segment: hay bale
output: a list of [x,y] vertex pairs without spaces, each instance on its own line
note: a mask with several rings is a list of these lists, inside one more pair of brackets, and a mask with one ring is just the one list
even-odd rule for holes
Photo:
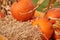
[[42,36],[40,32],[38,31],[36,27],[32,27],[31,24],[32,23],[28,21],[26,22],[20,22],[15,20],[11,15],[7,15],[5,18],[1,19],[0,20],[0,34],[1,34],[8,38],[8,40],[42,40]]

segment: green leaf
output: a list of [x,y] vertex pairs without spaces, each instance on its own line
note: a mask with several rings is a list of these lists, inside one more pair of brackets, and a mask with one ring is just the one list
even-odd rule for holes
[[[48,0],[45,0],[40,6],[37,10],[40,11],[48,5]],[[35,4],[39,1],[37,0],[33,0],[34,4],[37,5]]]

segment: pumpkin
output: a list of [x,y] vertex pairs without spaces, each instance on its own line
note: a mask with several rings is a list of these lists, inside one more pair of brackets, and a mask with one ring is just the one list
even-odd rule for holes
[[7,38],[2,35],[0,35],[0,40],[9,40]]
[[55,29],[54,40],[56,40],[60,39],[60,28],[56,28],[58,29]]
[[53,24],[54,32],[54,40],[58,40],[59,39],[60,40],[60,19],[58,22],[57,20],[55,24]]
[[28,12],[32,10],[33,8],[34,10],[34,5],[32,1],[33,0],[21,0],[18,2],[14,2],[11,7],[11,12],[13,17],[18,20],[20,21],[24,21],[28,20],[33,17],[34,13],[34,11],[29,13]]
[[32,22],[32,26],[36,26],[37,25],[39,21],[38,22],[38,18],[31,19],[34,20]]
[[52,20],[49,18],[60,18],[60,8],[55,8],[48,10],[47,15],[46,13],[45,17],[51,20],[49,21],[53,24],[55,23],[55,20]]
[[57,22],[54,20],[49,20],[49,22],[53,24]]
[[32,22],[32,26],[36,27],[35,26],[37,25],[38,26],[38,30],[42,32],[49,40],[51,36],[53,33],[53,31],[52,24],[49,22],[50,21],[45,18],[38,18],[40,19],[36,19],[36,20]]
[[5,14],[4,16],[3,12],[0,11],[0,18],[4,18]]

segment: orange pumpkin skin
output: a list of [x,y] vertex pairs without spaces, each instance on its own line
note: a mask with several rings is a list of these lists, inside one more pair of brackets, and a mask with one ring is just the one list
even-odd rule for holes
[[53,24],[57,22],[54,20],[49,20],[49,22]]
[[[60,18],[60,8],[55,8],[48,10],[47,14],[44,16],[49,19],[49,17],[56,18]],[[52,24],[55,23],[54,20],[51,22]]]
[[60,8],[55,8],[48,10],[48,11],[46,15],[47,18],[51,17],[54,18],[60,18]]
[[39,27],[38,29],[40,32],[41,30],[43,34],[49,39],[53,33],[53,31],[52,24],[45,18],[39,18],[39,19],[34,21],[32,24],[32,26],[38,25]]
[[34,7],[34,5],[32,1],[30,0],[21,0],[18,2],[13,3],[12,7],[11,5],[11,10],[12,16],[16,19],[20,21],[24,21],[29,19],[32,18],[33,14],[34,16],[34,11],[30,13],[26,13],[29,11],[33,9]]
[[38,22],[39,22],[37,18],[33,18],[35,19],[32,19],[32,24],[33,28],[35,26],[37,26]]
[[[60,27],[59,27],[55,30],[54,39],[54,40],[58,40],[59,39],[60,40]],[[56,32],[57,32],[57,33],[56,34]],[[59,34],[58,35],[58,33],[59,33]]]
[[55,38],[53,39],[58,40],[59,39],[60,40],[60,36],[55,35]]
[[40,18],[39,20],[39,24],[41,31],[45,34],[47,38],[50,38],[53,33],[53,31],[52,24],[45,18]]
[[5,14],[4,16],[3,12],[0,12],[0,18],[4,18]]

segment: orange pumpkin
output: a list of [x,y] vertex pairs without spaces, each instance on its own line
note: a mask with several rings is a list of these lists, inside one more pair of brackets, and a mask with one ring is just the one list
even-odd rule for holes
[[36,19],[32,24],[32,26],[38,25],[39,26],[38,29],[39,30],[49,39],[51,36],[53,32],[52,24],[45,18],[38,18],[40,19]]
[[20,21],[24,21],[29,19],[32,18],[33,14],[34,16],[34,11],[29,13],[26,13],[29,11],[33,9],[34,9],[34,5],[32,1],[33,0],[21,0],[18,2],[14,2],[12,6],[11,5],[11,10],[12,16],[16,19]]
[[46,13],[45,17],[51,20],[50,21],[53,25],[55,22],[55,21],[50,19],[49,17],[54,18],[60,18],[60,8],[54,8],[49,10],[48,9],[47,15]]
[[53,24],[57,22],[54,20],[49,20],[49,22]]
[[0,11],[0,18],[3,18],[5,15],[4,16],[3,12]]
[[36,26],[37,25],[39,21],[38,22],[38,18],[31,19],[34,20],[32,22],[32,26]]
[[9,40],[7,38],[2,35],[0,35],[0,40]]
[[57,40],[59,39],[60,40],[60,28],[58,28],[55,30],[54,39]]

